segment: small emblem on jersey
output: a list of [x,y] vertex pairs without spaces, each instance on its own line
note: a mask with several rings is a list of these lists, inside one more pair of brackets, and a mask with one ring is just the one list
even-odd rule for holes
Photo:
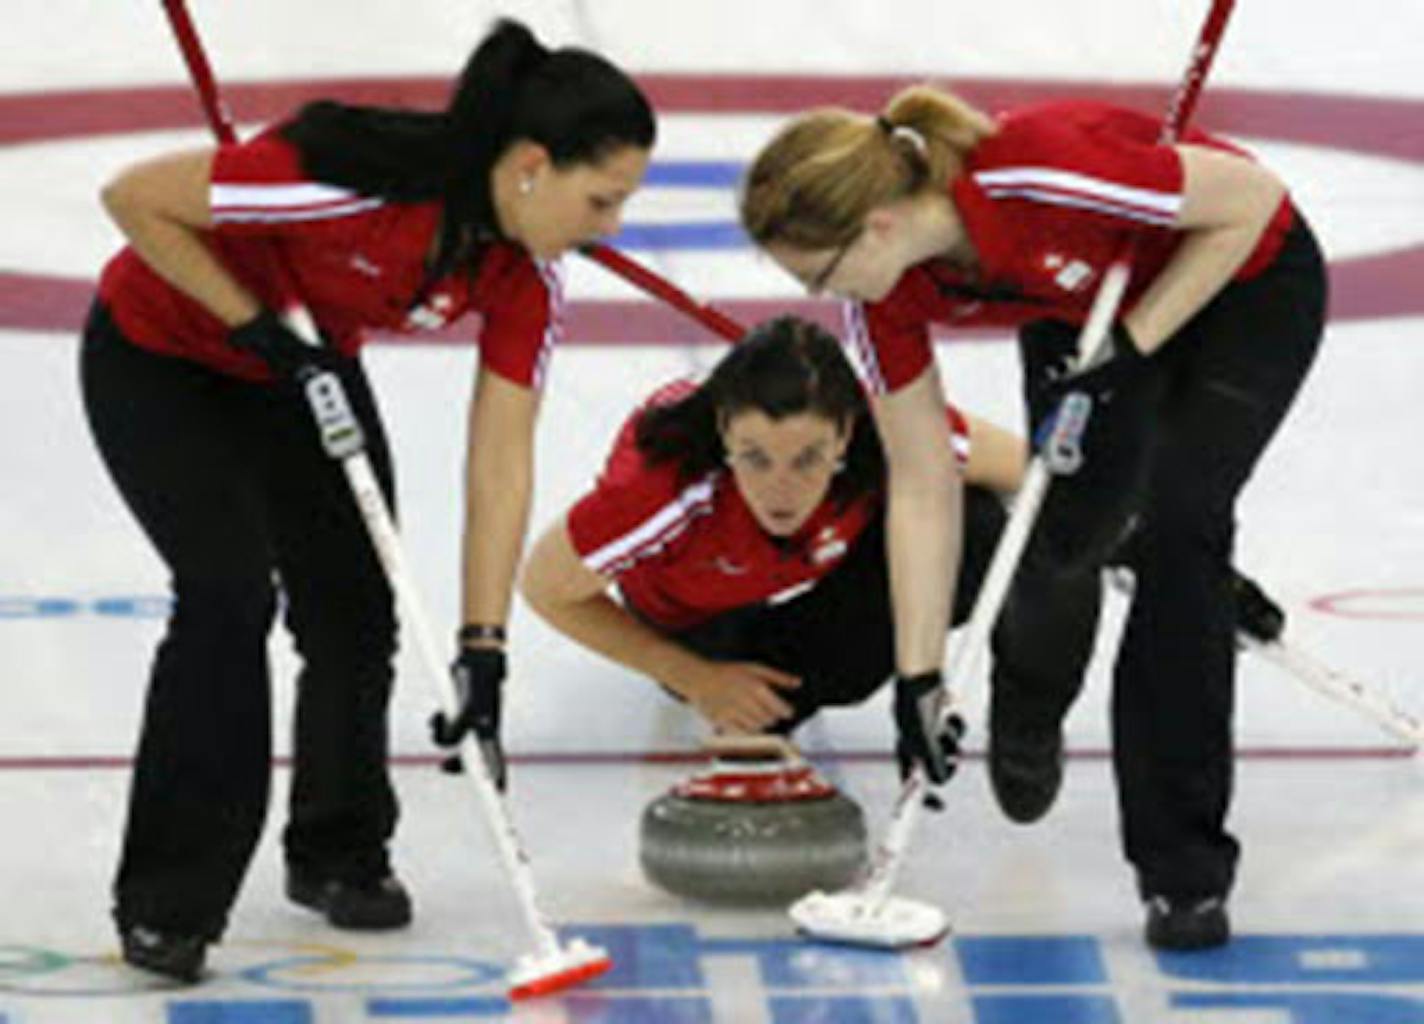
[[834,526],[827,526],[818,535],[810,557],[812,564],[819,565],[842,557],[847,552],[847,543],[838,535]]
[[370,278],[379,278],[383,273],[382,268],[369,260],[362,253],[356,253],[349,259],[349,264],[353,269]]
[[436,293],[425,303],[410,310],[407,316],[407,324],[414,328],[434,330],[445,326],[449,319],[449,315],[454,300],[446,293]]
[[1078,291],[1095,276],[1094,268],[1086,262],[1074,259],[1063,266],[1054,277],[1055,283],[1065,291]]
[[725,575],[734,576],[739,576],[747,574],[750,570],[745,566],[736,564],[722,556],[718,556],[713,563],[716,568]]

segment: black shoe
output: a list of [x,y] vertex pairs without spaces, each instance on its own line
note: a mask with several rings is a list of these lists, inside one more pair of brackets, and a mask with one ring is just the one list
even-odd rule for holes
[[194,984],[204,976],[206,951],[210,940],[205,936],[166,934],[141,925],[130,925],[121,929],[120,935],[123,961],[132,966],[186,984]]
[[1054,718],[1048,722],[1030,721],[1027,716],[1008,710],[1013,699],[1001,685],[994,693],[991,704],[988,764],[991,785],[998,804],[1008,818],[1018,823],[1032,823],[1043,817],[1055,802],[1063,780],[1063,741],[1060,721]]
[[333,927],[355,930],[384,930],[405,927],[412,921],[412,907],[408,893],[400,882],[390,873],[361,880],[350,880],[328,877],[289,867],[286,882],[286,894],[293,902],[323,914]]
[[1148,945],[1161,950],[1183,951],[1200,950],[1222,946],[1230,940],[1230,925],[1223,897],[1217,896],[1178,899],[1159,895],[1148,897],[1145,939]]

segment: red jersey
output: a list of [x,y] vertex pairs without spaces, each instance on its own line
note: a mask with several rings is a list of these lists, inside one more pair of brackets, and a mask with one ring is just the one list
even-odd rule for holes
[[[483,366],[524,387],[541,387],[549,352],[562,333],[562,290],[557,265],[534,260],[521,248],[503,241],[489,245],[475,271],[456,270],[432,285],[414,307],[441,216],[440,202],[397,203],[308,179],[296,148],[272,129],[247,142],[219,147],[213,160],[210,205],[214,226],[202,236],[222,264],[269,308],[286,306],[269,254],[279,252],[301,296],[329,343],[347,355],[356,353],[368,328],[404,331],[439,328],[473,310],[484,316],[479,344]],[[164,281],[128,246],[104,267],[98,292],[125,336],[144,349],[197,361],[224,373],[253,380],[271,379],[260,358],[234,350],[227,341],[228,328],[205,308]]]
[[[1180,156],[1172,147],[1159,145],[1160,119],[1096,102],[1062,102],[1014,110],[998,118],[999,131],[976,146],[948,191],[979,258],[980,267],[972,274],[938,259],[908,269],[890,294],[878,302],[846,304],[846,348],[865,385],[876,395],[896,390],[918,377],[932,360],[930,324],[1016,326],[1043,317],[1082,323],[1104,273],[1126,238],[1137,244],[1125,307],[1129,309],[1171,258],[1183,236],[1175,227],[1183,198],[1184,176]],[[1243,281],[1260,273],[1276,256],[1294,217],[1288,199],[1284,201],[1236,278]],[[1242,152],[1227,142],[1198,131],[1188,131],[1182,142]]]
[[[838,566],[855,541],[880,512],[881,493],[864,494],[842,506],[828,497],[791,538],[775,538],[761,528],[730,473],[720,468],[692,481],[681,480],[675,463],[649,464],[636,446],[636,424],[647,406],[677,401],[696,386],[692,381],[679,381],[658,391],[627,420],[593,489],[574,504],[566,519],[574,550],[591,571],[616,580],[625,600],[641,615],[665,630],[684,629],[733,609],[760,603],[779,603],[807,592]],[[968,456],[968,430],[962,416],[952,408],[947,411],[955,448],[962,465]]]

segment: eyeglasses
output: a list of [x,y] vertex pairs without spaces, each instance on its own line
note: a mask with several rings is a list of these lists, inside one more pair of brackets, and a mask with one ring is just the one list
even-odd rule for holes
[[858,239],[859,233],[840,246],[826,264],[807,284],[808,290],[813,294],[819,294],[825,290],[830,280],[849,251]]

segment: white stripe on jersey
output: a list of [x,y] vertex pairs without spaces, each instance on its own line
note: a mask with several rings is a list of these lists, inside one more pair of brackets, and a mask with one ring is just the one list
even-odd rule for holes
[[633,529],[585,556],[582,561],[595,573],[610,574],[619,571],[628,564],[659,549],[683,532],[695,516],[709,511],[714,488],[715,473],[711,473],[683,489],[675,498]]
[[564,338],[565,298],[562,261],[534,260],[535,265],[548,292],[549,299],[548,320],[534,368],[532,384],[535,391],[542,388],[546,377],[548,363],[554,348]]
[[249,209],[235,210],[213,210],[213,223],[289,223],[293,222],[332,219],[362,212],[380,207],[384,201],[378,198],[367,198],[344,204],[290,211],[253,211]]
[[241,184],[213,183],[210,192],[210,206],[215,222],[276,222],[337,217],[378,207],[385,201],[379,197],[366,196],[340,187],[316,183]]
[[887,390],[865,319],[863,305],[857,301],[848,301],[843,304],[843,316],[846,335],[843,347],[859,379],[872,395],[883,395]]
[[1011,167],[973,173],[973,179],[995,197],[1020,196],[1044,202],[1097,209],[1136,219],[1159,223],[1171,223],[1179,212],[1182,200],[1180,193],[1130,186],[1074,172],[1044,167]]
[[817,578],[812,578],[772,594],[766,598],[764,603],[769,606],[774,606],[791,601],[814,589],[821,580]]
[[1093,210],[1126,219],[1130,219],[1161,226],[1172,226],[1175,222],[1175,217],[1108,203],[1081,196],[1027,188],[987,190],[987,194],[995,199],[1010,198],[1026,198],[1049,204]]

